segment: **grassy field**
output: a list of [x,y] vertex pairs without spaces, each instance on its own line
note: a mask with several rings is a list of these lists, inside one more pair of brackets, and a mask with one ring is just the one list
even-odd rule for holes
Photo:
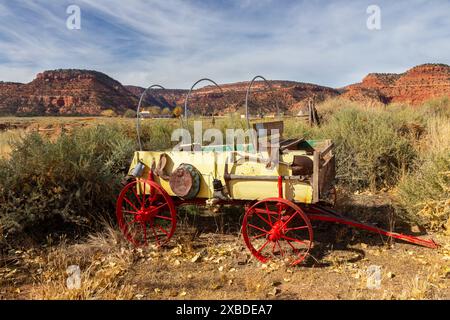
[[[317,245],[306,264],[293,270],[281,265],[262,265],[247,256],[238,233],[237,221],[230,221],[225,228],[216,228],[221,219],[207,222],[208,227],[199,234],[191,217],[184,218],[175,239],[167,250],[135,249],[123,241],[114,223],[114,203],[133,151],[138,148],[134,119],[89,117],[0,118],[0,160],[0,276],[0,298],[132,298],[136,299],[205,298],[366,299],[414,299],[436,298],[449,299],[450,162],[450,104],[447,98],[427,102],[421,106],[394,105],[369,107],[338,99],[325,102],[317,107],[322,125],[312,127],[296,118],[285,118],[284,137],[303,137],[309,139],[332,139],[336,146],[338,189],[338,209],[351,216],[387,227],[392,226],[393,215],[396,228],[407,233],[423,234],[426,229],[443,246],[436,251],[398,243],[393,246],[365,233],[332,226],[318,226]],[[158,150],[171,148],[171,131],[181,125],[178,119],[147,119],[142,122],[142,139],[145,149]],[[224,131],[228,128],[246,128],[245,122],[237,115],[214,119],[202,119],[204,130],[214,127]],[[364,270],[371,264],[382,265],[383,271],[383,290],[366,290]],[[80,265],[85,281],[80,290],[69,290],[65,287],[66,267],[72,264]],[[310,290],[317,283],[328,283],[326,290]],[[35,272],[32,278],[27,277],[28,270]],[[199,253],[202,259],[192,260]]]

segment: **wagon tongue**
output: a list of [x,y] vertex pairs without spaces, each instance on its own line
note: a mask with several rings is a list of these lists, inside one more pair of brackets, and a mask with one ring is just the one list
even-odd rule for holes
[[335,215],[330,215],[329,209],[326,211],[317,206],[315,209],[324,214],[308,214],[308,217],[312,220],[317,220],[330,222],[334,222],[346,225],[376,233],[408,242],[422,246],[435,249],[439,247],[439,245],[431,239],[423,239],[418,237],[392,232],[376,227],[372,225],[359,222],[343,217],[341,214],[335,213]]

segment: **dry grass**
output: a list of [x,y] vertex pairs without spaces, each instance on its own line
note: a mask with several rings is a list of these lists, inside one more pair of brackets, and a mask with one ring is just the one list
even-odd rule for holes
[[405,207],[410,217],[428,225],[432,228],[440,228],[444,226],[446,222],[450,220],[450,123],[449,119],[443,118],[433,118],[428,120],[426,128],[427,134],[416,147],[420,156],[416,163],[414,170],[403,176],[397,188],[397,192],[400,203]]
[[[39,266],[40,273],[29,293],[29,297],[33,299],[133,299],[134,291],[132,286],[126,282],[126,275],[133,266],[138,256],[134,250],[124,243],[120,234],[114,229],[108,226],[104,232],[91,235],[85,243],[73,245],[62,243],[49,251]],[[73,289],[69,289],[66,283],[68,277],[67,268],[72,265],[80,266],[81,272],[81,287]]]
[[16,129],[18,130],[10,130],[3,132],[0,131],[0,158],[4,157],[4,158],[8,157],[12,149],[11,147],[11,143],[18,140],[19,139],[25,134],[25,131],[20,129]]
[[[448,244],[436,251],[399,243],[393,249],[385,246],[359,245],[346,248],[327,250],[326,255],[309,266],[290,267],[276,262],[262,264],[251,258],[239,239],[233,235],[205,234],[191,242],[190,246],[183,245],[178,237],[184,230],[179,230],[171,246],[158,250],[152,247],[137,249],[130,247],[115,228],[107,227],[104,232],[95,234],[79,244],[69,244],[64,241],[52,247],[29,251],[17,252],[16,259],[10,261],[8,269],[0,267],[0,297],[6,298],[45,299],[449,299],[449,268],[445,263],[450,257]],[[367,281],[366,270],[370,265],[380,265],[382,272],[381,288],[369,290],[366,286]],[[69,265],[78,265],[81,270],[81,288],[69,289],[66,284],[68,276],[66,270]],[[445,244],[448,238],[440,237],[435,240]],[[355,252],[356,248],[364,251],[364,255]],[[360,256],[355,261],[355,254]]]
[[433,118],[428,120],[427,129],[428,133],[425,141],[426,147],[424,151],[437,154],[437,153],[448,152],[450,151],[450,119],[442,118]]

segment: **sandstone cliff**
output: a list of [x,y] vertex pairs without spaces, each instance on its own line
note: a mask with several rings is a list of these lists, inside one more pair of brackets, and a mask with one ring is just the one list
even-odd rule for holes
[[412,68],[404,73],[400,74],[387,74],[373,73],[366,76],[361,83],[354,84],[346,87],[343,97],[356,101],[378,101],[385,104],[394,102],[411,104],[416,105],[420,104],[427,100],[444,96],[450,96],[450,66],[443,64],[424,64]]
[[134,108],[137,102],[136,97],[127,90],[117,81],[102,73],[96,71],[80,70],[56,70],[39,73],[33,81],[27,84],[22,84],[0,83],[0,113],[48,115],[74,115],[78,114],[95,115],[100,114],[102,110],[108,109],[112,109],[120,113],[129,108]]

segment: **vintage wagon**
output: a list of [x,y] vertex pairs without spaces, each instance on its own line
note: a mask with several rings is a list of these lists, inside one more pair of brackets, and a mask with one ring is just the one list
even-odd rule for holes
[[[335,159],[332,140],[306,140],[302,138],[283,139],[283,121],[262,122],[250,124],[248,109],[248,99],[254,81],[260,78],[270,87],[269,83],[261,76],[257,76],[249,84],[245,101],[247,125],[252,129],[247,143],[224,145],[182,145],[180,150],[156,151],[143,151],[140,139],[140,107],[147,90],[162,86],[152,85],[144,92],[139,103],[137,125],[140,150],[135,152],[129,171],[130,179],[118,196],[116,215],[120,228],[127,239],[137,246],[153,243],[158,246],[166,245],[175,232],[177,221],[177,207],[188,204],[215,206],[226,204],[243,205],[246,209],[242,224],[242,235],[247,247],[256,258],[263,262],[273,259],[281,259],[293,265],[305,260],[313,244],[313,229],[311,221],[315,220],[335,222],[348,225],[433,248],[437,246],[433,241],[386,231],[370,225],[360,223],[344,217],[330,208],[335,202]],[[193,85],[185,100],[185,120],[187,116],[188,99],[195,85],[204,80],[211,82],[220,89],[216,83],[209,79],[201,79]]]

